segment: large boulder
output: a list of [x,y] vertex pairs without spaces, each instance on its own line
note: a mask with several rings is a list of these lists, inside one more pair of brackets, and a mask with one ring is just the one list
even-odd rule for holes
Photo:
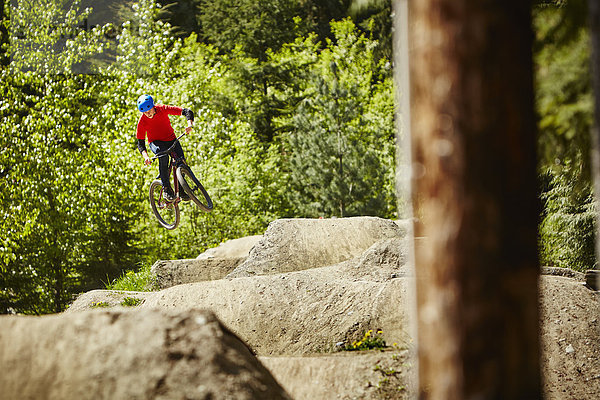
[[128,399],[286,399],[290,398],[241,340],[227,329],[209,312],[192,311],[181,313],[153,310],[140,310],[135,312],[121,311],[97,311],[37,317],[0,316],[0,397],[7,400],[36,399]]
[[253,248],[247,260],[237,267],[227,278],[233,278],[296,271],[336,264],[358,256],[375,243],[382,240],[406,236],[406,228],[399,225],[390,220],[374,217],[351,217],[349,218],[315,219],[281,219],[271,222],[262,238]]
[[340,352],[332,354],[324,354],[296,357],[260,356],[259,359],[278,381],[295,400],[334,399],[348,399],[375,400],[388,399],[401,400],[418,398],[415,391],[416,375],[416,370],[413,366],[411,353],[406,346],[395,345],[383,351]]

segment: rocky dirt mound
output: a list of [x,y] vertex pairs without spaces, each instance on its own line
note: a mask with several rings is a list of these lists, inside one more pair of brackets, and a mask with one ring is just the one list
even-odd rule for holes
[[151,271],[156,278],[156,282],[159,288],[162,289],[186,283],[215,280],[223,278],[248,258],[250,251],[261,239],[263,235],[257,235],[227,241],[217,247],[209,249],[195,259],[175,260],[159,260],[152,266]]
[[[395,238],[377,242],[360,256],[336,265],[280,274],[201,282],[175,286],[139,297],[143,302],[137,308],[158,308],[182,311],[200,308],[212,310],[222,322],[243,338],[258,355],[303,354],[334,351],[336,343],[346,343],[358,338],[368,329],[382,329],[388,342],[405,343],[408,339],[409,326],[406,303],[410,282],[403,277],[410,275],[405,262],[407,249],[406,239]],[[94,291],[83,295],[70,307],[69,312],[85,310],[98,304],[102,291]],[[115,291],[106,291],[114,305],[123,303],[113,298]]]
[[372,245],[380,240],[405,236],[407,232],[392,221],[374,217],[353,217],[355,218],[325,219],[282,219],[271,222],[262,239],[255,245],[246,261],[240,265],[226,277],[231,278],[296,271],[331,265],[356,257]]
[[542,361],[546,399],[600,399],[600,309],[599,294],[588,289],[581,282],[570,278],[555,276],[543,276],[540,285],[541,300],[542,350]]
[[153,310],[139,310],[135,312],[117,311],[101,311],[38,317],[0,317],[0,358],[2,366],[0,377],[0,391],[2,399],[184,399],[290,399],[287,394],[238,337],[231,333],[209,312],[192,311],[184,314]]
[[[410,240],[405,238],[406,224],[372,218],[353,218],[332,220],[286,220],[273,222],[263,237],[256,238],[252,250],[247,245],[241,252],[249,254],[245,262],[226,268],[215,250],[199,258],[214,261],[202,265],[192,283],[176,284],[154,293],[95,291],[81,295],[67,313],[74,313],[103,305],[123,307],[125,297],[139,298],[138,311],[161,309],[184,314],[202,308],[213,311],[224,324],[244,340],[282,386],[296,399],[334,398],[349,399],[409,398],[415,369],[410,354],[412,350],[410,317],[413,281],[408,258]],[[548,399],[585,399],[600,398],[600,346],[598,321],[600,310],[597,293],[584,286],[580,274],[545,268],[540,280],[541,334],[543,353],[544,390]],[[389,346],[384,352],[338,352],[342,347],[358,339],[368,329],[382,329],[384,338]]]
[[407,349],[396,349],[392,351],[346,352],[324,355],[319,355],[296,357],[259,357],[260,361],[272,372],[280,384],[297,400],[334,399],[405,399],[416,398],[411,390],[414,386],[416,370],[412,367],[412,356]]

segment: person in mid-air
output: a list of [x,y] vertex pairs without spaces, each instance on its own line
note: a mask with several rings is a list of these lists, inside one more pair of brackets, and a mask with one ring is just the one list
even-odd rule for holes
[[[187,118],[188,125],[185,130],[187,134],[193,129],[194,113],[189,109],[180,107],[160,104],[155,106],[153,98],[149,95],[145,94],[140,96],[137,101],[138,110],[142,113],[137,124],[136,136],[138,141],[137,144],[138,149],[143,157],[145,165],[150,165],[152,161],[146,149],[145,139],[148,138],[149,145],[154,154],[167,150],[172,145],[176,138],[175,134],[168,115],[183,115]],[[169,180],[169,161],[168,157],[159,157],[159,169],[160,177],[164,190],[165,200],[172,201],[176,198]],[[178,142],[173,149],[176,156],[176,161],[180,160],[184,161],[184,154],[181,146]],[[180,190],[182,200],[189,200],[186,194]]]

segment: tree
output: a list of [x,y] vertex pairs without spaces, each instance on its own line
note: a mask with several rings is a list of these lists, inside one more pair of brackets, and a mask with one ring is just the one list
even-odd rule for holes
[[[130,190],[125,178],[115,166],[120,164],[118,149],[120,142],[112,131],[97,133],[97,127],[105,122],[97,117],[105,102],[98,94],[95,75],[73,75],[72,66],[103,48],[98,30],[78,33],[61,44],[61,35],[41,29],[38,36],[14,37],[9,50],[12,57],[10,66],[2,68],[0,90],[2,98],[0,133],[0,148],[13,150],[0,153],[0,170],[3,184],[0,188],[1,229],[5,232],[0,252],[1,312],[14,311],[28,313],[61,312],[73,295],[84,288],[98,285],[100,279],[118,275],[123,268],[134,265],[139,259],[129,244],[136,239],[135,222],[137,217]],[[11,9],[11,33],[17,36],[19,29],[39,25],[47,28],[54,25],[65,34],[87,14],[79,13],[76,2],[63,20],[61,2],[46,4],[47,11],[38,17],[37,8],[28,9],[21,4]],[[40,46],[30,53],[25,50],[36,44]],[[60,54],[51,52],[58,47]],[[107,143],[112,144],[110,152]]]
[[411,21],[411,117],[413,177],[413,203],[416,219],[415,234],[426,241],[415,249],[419,346],[419,397],[423,399],[504,398],[541,398],[538,292],[537,224],[540,210],[537,191],[530,4],[519,0],[486,2],[447,0],[409,2]]
[[198,15],[200,14],[200,4],[201,0],[177,0],[166,0],[161,3],[162,7],[160,13],[158,14],[158,18],[169,23],[173,28],[173,33],[178,37],[184,38],[189,36],[194,33],[200,36],[201,32]]
[[[329,46],[321,52],[314,64],[303,98],[298,107],[294,108],[289,118],[290,183],[294,189],[287,195],[302,216],[330,216],[369,215],[390,216],[393,193],[393,176],[386,172],[393,169],[393,106],[390,86],[381,65],[375,62],[374,53],[377,43],[367,39],[359,33],[352,21],[348,19],[332,24],[335,40],[329,42]],[[380,101],[382,96],[387,98],[387,103]]]
[[200,8],[200,18],[204,39],[209,43],[213,44],[223,51],[232,51],[237,45],[247,54],[261,61],[265,61],[267,49],[277,49],[284,43],[293,39],[295,35],[295,24],[294,19],[297,2],[286,0],[269,0],[258,3],[250,0],[220,0],[202,2]]

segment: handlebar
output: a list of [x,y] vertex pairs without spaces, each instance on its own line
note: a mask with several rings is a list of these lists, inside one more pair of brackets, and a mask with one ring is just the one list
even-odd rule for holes
[[179,139],[186,135],[186,132],[185,132],[178,137],[177,136],[173,143],[167,150],[157,153],[152,157],[149,159],[153,160],[156,159],[160,157],[163,157],[169,154],[174,148],[177,143],[178,143]]

